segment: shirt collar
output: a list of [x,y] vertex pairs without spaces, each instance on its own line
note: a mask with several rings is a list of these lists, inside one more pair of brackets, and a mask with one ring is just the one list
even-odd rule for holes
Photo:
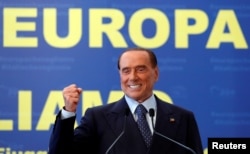
[[135,113],[135,110],[138,105],[141,104],[147,109],[148,112],[150,110],[148,109],[154,108],[152,109],[156,110],[156,101],[154,95],[152,94],[148,99],[141,103],[139,103],[133,99],[131,98],[126,95],[125,94],[125,99],[129,107],[131,112],[134,113]]

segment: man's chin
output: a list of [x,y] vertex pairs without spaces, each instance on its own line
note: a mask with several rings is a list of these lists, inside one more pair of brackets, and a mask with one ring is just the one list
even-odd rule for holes
[[136,94],[138,95],[132,94],[130,94],[127,96],[137,101],[139,101],[141,99],[140,95]]

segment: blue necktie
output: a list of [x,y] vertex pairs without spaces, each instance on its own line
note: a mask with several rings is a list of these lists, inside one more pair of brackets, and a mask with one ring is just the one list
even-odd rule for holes
[[138,117],[137,124],[140,131],[143,137],[147,147],[149,148],[151,144],[152,139],[152,135],[147,121],[146,119],[146,115],[147,111],[145,107],[144,106],[140,104],[141,105],[138,105],[135,111],[135,113],[136,113]]

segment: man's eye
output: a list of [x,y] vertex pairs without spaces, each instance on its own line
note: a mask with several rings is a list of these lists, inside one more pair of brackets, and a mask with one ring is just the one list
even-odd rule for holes
[[122,73],[127,74],[129,73],[129,69],[126,69],[122,70]]
[[145,71],[145,68],[143,67],[139,67],[138,69],[137,67],[137,71],[141,72]]

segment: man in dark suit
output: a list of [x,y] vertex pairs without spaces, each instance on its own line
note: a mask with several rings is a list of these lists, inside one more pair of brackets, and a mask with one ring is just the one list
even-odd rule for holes
[[[203,154],[202,146],[198,127],[193,113],[187,110],[172,104],[165,102],[156,96],[153,92],[154,85],[159,76],[159,71],[155,54],[150,50],[142,48],[131,48],[122,53],[118,60],[118,67],[120,76],[121,88],[125,95],[118,101],[108,104],[87,109],[78,127],[74,130],[74,124],[76,117],[76,111],[82,89],[73,84],[68,86],[63,89],[63,94],[65,102],[65,106],[57,115],[56,120],[50,140],[49,147],[49,154],[72,154],[79,153],[102,154],[106,153],[119,154],[188,154],[192,153]],[[139,104],[143,105],[141,109],[136,109]],[[144,109],[146,113],[139,116]],[[146,121],[142,129],[140,129],[143,122]],[[144,134],[147,134],[144,141]]]

